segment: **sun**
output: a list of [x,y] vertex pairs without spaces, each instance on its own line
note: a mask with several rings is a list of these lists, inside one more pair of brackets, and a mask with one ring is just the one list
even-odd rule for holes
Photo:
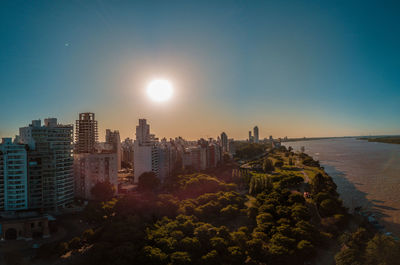
[[167,101],[172,97],[173,93],[173,88],[172,84],[169,80],[161,79],[157,79],[150,82],[147,87],[147,93],[151,100],[158,102],[162,102]]

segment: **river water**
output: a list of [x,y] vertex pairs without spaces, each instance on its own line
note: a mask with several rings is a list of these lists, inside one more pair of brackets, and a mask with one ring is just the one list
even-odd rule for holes
[[373,212],[379,219],[380,223],[384,225],[386,230],[400,236],[400,145],[370,142],[353,138],[336,138],[331,139],[291,142],[283,143],[287,146],[292,146],[297,152],[303,145],[305,148],[305,152],[321,163],[325,170],[333,179],[338,187],[338,191],[346,207],[351,210],[359,206],[366,210]]

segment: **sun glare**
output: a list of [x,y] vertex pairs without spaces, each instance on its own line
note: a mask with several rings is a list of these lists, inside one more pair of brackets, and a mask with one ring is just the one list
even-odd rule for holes
[[173,87],[170,81],[162,79],[158,79],[150,82],[147,88],[147,93],[151,100],[158,102],[161,102],[169,100],[172,96],[173,92]]

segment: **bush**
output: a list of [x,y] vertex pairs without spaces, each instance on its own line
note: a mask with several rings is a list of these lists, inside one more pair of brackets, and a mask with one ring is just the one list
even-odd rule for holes
[[274,167],[271,160],[267,158],[265,158],[263,164],[263,171],[267,173],[268,172],[270,172],[274,170]]
[[138,185],[138,190],[147,192],[156,190],[159,186],[160,185],[160,181],[154,172],[145,172],[139,176]]
[[338,209],[338,205],[337,205],[336,201],[335,201],[331,199],[326,199],[322,201],[320,205],[320,211],[321,215],[325,216],[326,217],[331,216],[340,211],[340,209]]
[[170,259],[171,257],[171,264],[176,265],[186,265],[191,264],[191,260],[190,255],[186,252],[174,252],[173,254],[172,252]]

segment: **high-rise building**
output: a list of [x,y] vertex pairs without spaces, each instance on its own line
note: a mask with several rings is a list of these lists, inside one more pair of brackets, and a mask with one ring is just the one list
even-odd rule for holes
[[118,183],[117,153],[112,153],[94,153],[74,154],[74,165],[75,187],[75,193],[78,198],[87,199],[92,199],[92,195],[91,191],[94,186],[99,182],[108,182],[114,186],[117,191]]
[[235,146],[235,144],[234,139],[229,139],[228,142],[228,149],[230,154],[233,155],[236,153]]
[[139,124],[140,125],[136,126],[136,141],[140,144],[142,144],[150,142],[150,125],[148,124],[147,123],[146,119],[139,119]]
[[254,134],[254,141],[255,143],[259,143],[259,131],[258,126],[255,126],[253,130]]
[[112,131],[108,129],[106,131],[106,143],[110,144],[112,147],[112,151],[116,153],[117,155],[117,165],[119,171],[121,168],[122,153],[120,137],[119,131]]
[[75,149],[75,153],[91,153],[95,151],[96,143],[98,139],[98,129],[97,122],[95,119],[95,113],[80,113],[79,118],[76,122]]
[[12,138],[3,138],[0,147],[0,211],[15,211],[28,209],[28,187],[27,164],[27,152],[24,144],[12,143]]
[[184,152],[183,158],[183,162],[184,168],[190,168],[197,171],[201,170],[205,170],[207,167],[207,146],[197,145],[199,146],[191,146],[186,148]]
[[172,170],[174,165],[173,154],[173,150],[171,147],[171,143],[167,142],[166,139],[163,139],[160,144],[156,145],[158,146],[158,177],[162,180],[169,176]]
[[28,157],[28,177],[29,193],[28,197],[29,203],[29,208],[53,211],[57,211],[71,203],[74,198],[74,185],[72,147],[73,137],[73,125],[66,125],[58,124],[55,118],[44,119],[43,127],[40,120],[35,120],[28,126],[19,129],[20,133],[19,138],[20,142],[29,146]]
[[248,137],[249,142],[252,142],[253,140],[252,133],[253,132],[249,131],[249,139]]
[[224,152],[228,152],[228,137],[226,133],[224,132],[222,132],[221,135],[221,141],[222,151]]
[[122,146],[122,162],[126,165],[128,165],[133,166],[134,158],[134,144],[132,139],[128,138],[126,138],[122,143],[121,148]]
[[134,142],[134,182],[138,182],[138,180],[141,174],[152,171],[159,177],[159,151],[158,140],[154,136],[150,134],[150,125],[148,125],[146,119],[139,119],[139,124],[136,128],[136,139]]
[[222,153],[219,145],[216,144],[211,141],[210,142],[207,147],[207,168],[214,168],[218,166],[220,162],[222,157]]

